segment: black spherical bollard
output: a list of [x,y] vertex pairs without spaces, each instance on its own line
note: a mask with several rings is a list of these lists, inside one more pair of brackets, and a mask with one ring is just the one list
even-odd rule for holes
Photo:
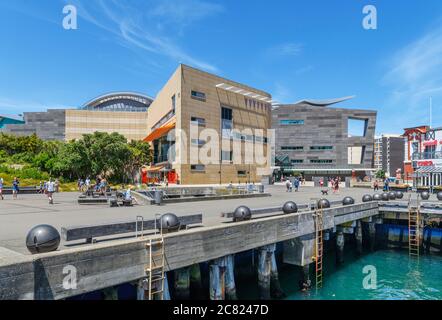
[[440,192],[438,192],[437,195],[437,199],[440,201],[442,201],[442,191]]
[[296,213],[298,212],[298,208],[295,202],[291,201],[287,201],[283,206],[283,212],[286,214]]
[[330,208],[330,202],[326,199],[321,199],[317,202],[317,206],[319,209],[323,209]]
[[57,250],[60,243],[60,235],[58,231],[52,226],[48,225],[38,225],[30,230],[27,235],[26,240],[26,245],[29,251],[33,254],[51,252]]
[[388,193],[389,197],[389,200],[395,200],[396,198],[396,192],[392,192],[394,191]]
[[381,198],[382,196],[382,201],[389,201],[389,194],[387,193],[382,193]]
[[348,196],[344,198],[342,202],[342,203],[344,206],[348,205],[352,205],[356,202],[355,201],[352,197],[348,197]]
[[180,222],[178,218],[175,214],[171,213],[165,213],[167,214],[163,214],[160,218],[160,227],[163,232],[171,232],[178,231],[180,228]]
[[246,221],[251,219],[252,215],[251,210],[246,206],[241,206],[237,208],[236,208],[234,212],[233,221],[235,222]]
[[396,198],[399,199],[403,199],[404,195],[403,192],[399,191],[396,191]]
[[372,196],[367,194],[368,195],[364,195],[362,199],[363,202],[369,202],[373,201],[373,200]]
[[373,200],[376,201],[382,201],[382,195],[380,194],[374,194],[373,196]]
[[426,191],[422,192],[420,195],[422,200],[429,200],[430,196],[430,193]]

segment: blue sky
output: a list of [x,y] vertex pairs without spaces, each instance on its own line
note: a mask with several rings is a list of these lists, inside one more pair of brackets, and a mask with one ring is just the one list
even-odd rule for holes
[[[433,125],[442,125],[442,0],[417,1],[361,0],[277,0],[273,1],[239,0],[89,0],[85,1],[77,0],[0,0],[0,113],[14,114],[51,108],[77,107],[102,93],[125,90],[135,91],[154,96],[165,83],[180,62],[268,91],[280,102],[288,103],[307,98],[319,99],[355,95],[355,99],[343,103],[338,106],[378,110],[378,133],[401,133],[404,127],[425,124],[429,121],[429,97],[433,96]],[[62,28],[63,8],[67,4],[76,5],[79,14],[77,30],[66,30]],[[365,30],[362,26],[364,5],[375,5],[378,12],[378,30]]]

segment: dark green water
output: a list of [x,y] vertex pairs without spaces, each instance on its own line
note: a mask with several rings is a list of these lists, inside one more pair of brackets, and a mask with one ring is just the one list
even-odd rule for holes
[[[292,300],[380,300],[427,300],[442,299],[442,257],[438,255],[429,255],[421,256],[418,261],[409,258],[408,251],[399,251],[387,250],[366,254],[360,257],[346,256],[345,264],[339,267],[335,266],[333,254],[327,259],[323,287],[317,293],[315,288],[307,294],[299,291],[297,285],[297,276],[290,269],[282,270],[281,278],[283,287],[288,295],[287,299]],[[376,289],[364,289],[363,282],[366,276],[363,272],[364,266],[373,266],[376,271]]]
[[[301,277],[301,271],[299,267],[287,265],[283,265],[279,271],[281,285],[287,296],[286,300],[442,300],[442,255],[421,255],[418,261],[410,258],[407,250],[382,250],[371,253],[365,253],[361,256],[357,256],[352,248],[347,247],[344,264],[338,267],[335,263],[335,256],[333,251],[327,254],[324,258],[325,269],[323,287],[317,293],[314,284],[314,270],[312,270],[311,276],[313,287],[308,293],[304,293],[299,290],[299,281]],[[258,299],[258,293],[257,281],[254,276],[247,279],[238,278],[237,287],[240,298],[247,299]],[[367,266],[373,266],[376,271],[377,289],[364,289],[363,282],[368,273],[364,274],[363,269]]]

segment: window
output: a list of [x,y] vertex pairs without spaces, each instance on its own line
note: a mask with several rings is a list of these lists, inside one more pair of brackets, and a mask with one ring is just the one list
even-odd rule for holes
[[239,170],[238,169],[237,174],[239,177],[243,177],[247,176],[247,172],[244,170]]
[[172,109],[173,113],[175,113],[176,105],[176,97],[174,94],[171,99],[172,101]]
[[330,150],[333,150],[333,146],[311,146],[310,149],[312,151]]
[[202,101],[206,101],[206,95],[205,93],[192,90],[191,93],[191,98]]
[[305,161],[304,160],[296,159],[292,159],[291,162],[293,164],[301,164]]
[[286,119],[284,120],[280,120],[280,125],[304,125],[304,120],[290,120]]
[[314,159],[310,160],[310,163],[315,164],[329,164],[333,163],[333,160],[323,160]]
[[192,139],[191,141],[192,145],[196,145],[200,147],[206,144],[206,141],[199,139]]
[[222,107],[221,110],[221,124],[222,136],[226,138],[231,138],[232,134],[233,126],[233,114],[232,109],[224,107]]
[[348,137],[363,137],[366,135],[366,131],[368,122],[368,120],[363,120],[359,119],[349,118],[348,121]]
[[204,126],[206,125],[205,120],[204,118],[192,117],[191,118],[191,124],[194,125],[200,126]]
[[302,150],[305,148],[302,146],[281,146],[281,150],[286,151],[291,151]]
[[205,170],[205,165],[201,165],[200,164],[196,165],[191,165],[191,171],[195,171],[204,172]]
[[221,161],[229,161],[229,162],[233,161],[233,151],[222,151],[221,154]]

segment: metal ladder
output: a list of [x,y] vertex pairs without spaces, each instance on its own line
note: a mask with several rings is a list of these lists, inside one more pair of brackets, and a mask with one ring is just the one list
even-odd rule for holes
[[315,245],[315,282],[317,290],[322,288],[323,280],[323,209],[316,206],[315,215],[315,234],[316,238]]
[[[164,270],[165,266],[165,260],[164,239],[161,227],[159,235],[157,235],[157,221],[159,221],[158,217],[161,218],[161,214],[156,214],[154,226],[155,230],[155,238],[151,238],[146,242],[145,246],[148,253],[149,261],[148,265],[145,266],[145,271],[147,278],[143,280],[144,290],[144,299],[153,300],[164,300],[165,272]],[[136,229],[136,236],[137,238],[139,233],[138,228],[138,222],[141,222],[141,237],[143,237],[144,218],[140,216],[137,216]]]
[[418,195],[416,207],[411,204],[411,196],[409,201],[408,216],[408,229],[409,251],[409,256],[419,258],[420,244],[419,237],[420,239],[420,208],[419,195]]
[[164,267],[165,263],[164,248],[164,239],[161,234],[161,237],[157,238],[151,239],[146,243],[146,249],[148,250],[149,258],[149,263],[147,267],[146,265],[145,271],[148,276],[147,281],[147,289],[146,291],[148,300],[153,300],[158,298],[158,300],[163,300],[164,296],[164,284],[165,276]]

